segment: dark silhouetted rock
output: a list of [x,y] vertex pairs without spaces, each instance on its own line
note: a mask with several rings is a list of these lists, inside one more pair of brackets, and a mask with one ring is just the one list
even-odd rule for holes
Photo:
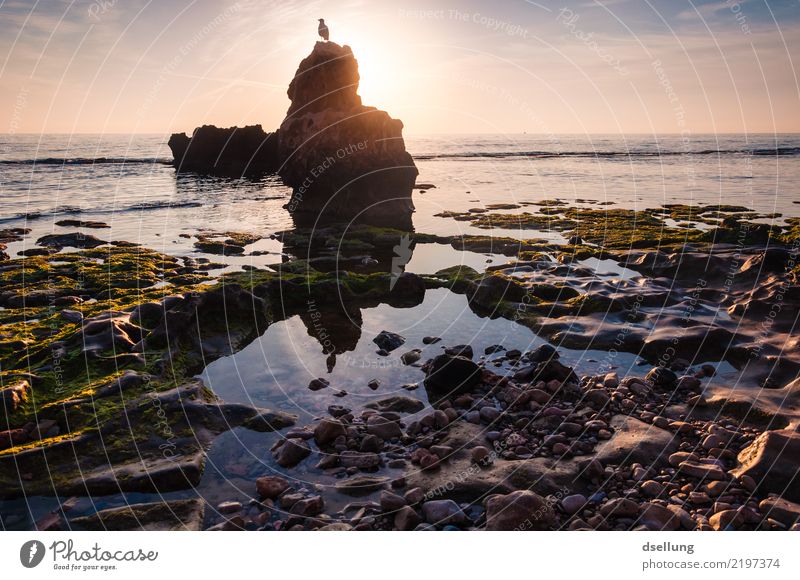
[[59,234],[49,234],[41,237],[37,240],[37,244],[47,247],[59,249],[66,247],[71,247],[83,249],[88,248],[93,248],[109,243],[92,235],[84,234],[78,232],[73,233]]
[[473,361],[463,357],[443,354],[436,357],[425,366],[426,373],[425,386],[431,400],[434,401],[445,397],[468,392],[481,380],[480,367]]
[[388,352],[390,352],[398,348],[405,343],[405,338],[398,334],[384,330],[383,329],[372,341],[380,348]]
[[168,144],[173,154],[175,167],[180,171],[190,171],[207,174],[241,176],[275,172],[279,164],[277,153],[277,137],[275,133],[266,133],[260,125],[242,127],[220,128],[210,125],[205,125],[195,129],[191,138],[184,133],[174,134],[170,137]]

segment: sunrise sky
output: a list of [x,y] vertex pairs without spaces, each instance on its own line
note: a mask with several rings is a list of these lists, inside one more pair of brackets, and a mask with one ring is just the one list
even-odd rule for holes
[[351,46],[360,65],[362,99],[404,121],[407,134],[440,133],[613,133],[800,132],[800,86],[796,69],[800,58],[800,2],[796,0],[714,0],[496,1],[379,0],[291,1],[243,0],[82,0],[0,1],[0,132],[155,132],[188,131],[204,122],[224,126],[261,123],[268,131],[278,126],[288,107],[286,89],[300,60],[309,53],[316,39],[317,18],[324,17],[331,28],[331,40]]

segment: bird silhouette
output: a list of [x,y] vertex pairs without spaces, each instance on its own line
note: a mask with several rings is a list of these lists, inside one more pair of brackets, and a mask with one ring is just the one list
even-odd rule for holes
[[318,33],[325,41],[329,41],[329,31],[328,27],[325,23],[324,19],[319,19]]

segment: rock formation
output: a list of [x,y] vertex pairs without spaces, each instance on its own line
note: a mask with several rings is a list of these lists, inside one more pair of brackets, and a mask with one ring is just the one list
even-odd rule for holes
[[418,172],[410,155],[406,152],[402,134],[402,122],[375,108],[364,106],[358,93],[359,75],[357,62],[350,48],[331,42],[317,42],[310,55],[301,62],[288,90],[291,105],[277,133],[265,133],[260,125],[237,128],[198,127],[190,138],[184,133],[172,134],[169,143],[177,170],[236,176],[278,171],[285,184],[293,188],[292,198],[286,206],[298,223],[315,225],[323,221],[356,221],[410,230],[413,208],[411,194]]
[[242,176],[274,172],[278,168],[277,147],[277,138],[275,133],[265,133],[260,124],[246,127],[219,128],[212,125],[205,125],[195,129],[191,138],[184,133],[174,134],[170,137],[168,144],[173,154],[174,164],[179,171],[194,171],[211,174],[238,177]]
[[410,155],[406,152],[402,135],[402,122],[375,108],[364,106],[357,92],[359,80],[358,65],[350,48],[331,42],[318,42],[309,56],[302,61],[288,89],[291,105],[278,132],[278,151],[282,162],[279,173],[285,183],[295,191],[287,207],[296,219],[343,219],[385,224],[400,227],[410,226],[410,218],[413,207],[411,192],[418,172]]

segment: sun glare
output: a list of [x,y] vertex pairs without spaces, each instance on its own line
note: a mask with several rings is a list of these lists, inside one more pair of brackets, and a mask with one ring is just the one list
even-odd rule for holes
[[399,100],[404,87],[404,81],[409,75],[406,64],[393,49],[393,45],[372,31],[381,27],[368,26],[360,24],[337,26],[336,34],[330,39],[350,46],[358,63],[360,79],[359,86],[359,93],[364,104],[390,110],[391,104]]

